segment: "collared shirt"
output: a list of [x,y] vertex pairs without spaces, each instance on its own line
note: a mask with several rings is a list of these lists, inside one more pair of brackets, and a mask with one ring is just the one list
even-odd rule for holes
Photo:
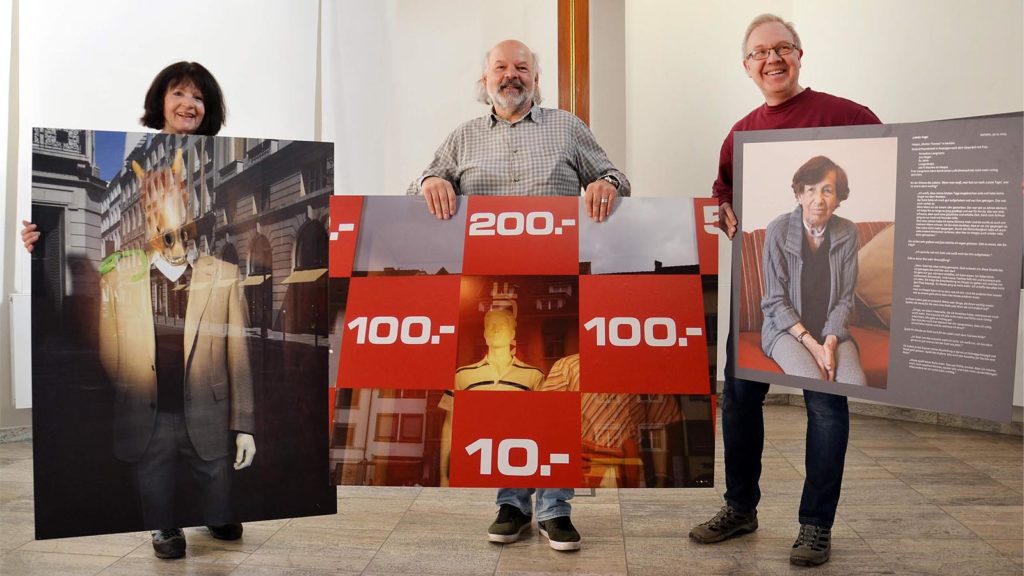
[[[512,363],[503,370],[491,364],[486,357],[479,362],[458,368],[455,375],[455,390],[487,390],[510,391],[523,391],[538,390],[544,378],[544,373],[540,369],[525,363],[513,357]],[[453,398],[453,391],[446,391],[437,405],[444,410],[451,410]]]
[[[670,395],[583,393],[581,397],[581,437],[584,442],[584,459],[594,456],[588,449],[595,447],[608,451],[624,450],[627,441],[632,440],[639,442],[640,429],[665,428],[669,425],[684,420],[677,397]],[[554,364],[539,390],[579,392],[580,358],[578,353],[560,359]]]
[[618,195],[630,196],[630,186],[626,177],[613,166],[587,126],[573,114],[562,110],[534,107],[522,119],[510,123],[493,112],[465,123],[450,134],[437,151],[432,162],[418,179],[407,190],[408,194],[421,194],[421,183],[426,177],[435,176],[451,182],[457,194],[506,196],[527,195],[535,196],[544,195],[579,196],[582,188],[603,177],[610,176],[619,182]]

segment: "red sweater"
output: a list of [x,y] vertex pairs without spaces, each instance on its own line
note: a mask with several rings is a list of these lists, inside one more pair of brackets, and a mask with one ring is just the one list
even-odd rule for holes
[[880,124],[881,122],[870,109],[849,100],[805,88],[801,93],[776,106],[761,105],[736,123],[725,139],[721,149],[718,176],[713,185],[713,195],[720,204],[733,201],[733,134],[737,131],[743,131]]

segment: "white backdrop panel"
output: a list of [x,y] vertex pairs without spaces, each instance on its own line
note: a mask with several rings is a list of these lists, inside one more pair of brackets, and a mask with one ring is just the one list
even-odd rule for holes
[[526,43],[540,56],[540,85],[546,106],[557,108],[557,3],[550,0],[527,0],[516,3],[474,0],[384,0],[369,2],[362,0],[341,0],[323,3],[323,108],[324,138],[336,141],[336,190],[338,194],[393,195],[404,193],[408,185],[421,173],[446,135],[461,123],[487,112],[487,108],[475,100],[475,82],[480,76],[483,53],[499,41],[513,37]]

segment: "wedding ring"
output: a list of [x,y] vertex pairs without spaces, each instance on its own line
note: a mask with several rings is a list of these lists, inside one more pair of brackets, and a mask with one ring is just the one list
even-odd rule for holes
[[600,203],[605,204],[609,201],[608,200],[607,198],[602,198],[600,201]]

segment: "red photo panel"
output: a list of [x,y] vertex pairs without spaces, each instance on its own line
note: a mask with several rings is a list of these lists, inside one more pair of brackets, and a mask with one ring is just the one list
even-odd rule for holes
[[363,201],[364,196],[331,196],[329,206],[330,214],[329,245],[329,277],[350,277],[356,248]]
[[719,209],[717,198],[694,198],[696,232],[699,261],[699,267],[701,275],[718,275],[718,238],[721,231],[717,228]]
[[507,197],[473,196],[468,198],[467,222],[463,264],[463,274],[550,275],[578,274],[579,269],[578,256],[579,250],[578,241],[579,197]]
[[459,276],[411,276],[407,277],[358,277],[351,280],[342,338],[338,386],[352,388],[451,389],[454,378],[460,280]]
[[450,485],[462,487],[514,487],[518,488],[575,487],[582,485],[580,427],[580,394],[573,392],[525,392],[467,390],[455,392],[450,467]]
[[580,276],[580,387],[583,392],[683,394],[708,394],[710,390],[702,287],[700,276],[656,275]]

